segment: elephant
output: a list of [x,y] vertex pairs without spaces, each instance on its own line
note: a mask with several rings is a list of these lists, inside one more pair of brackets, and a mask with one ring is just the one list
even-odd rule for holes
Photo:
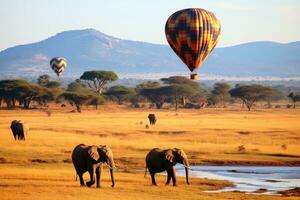
[[174,166],[178,163],[183,164],[185,167],[186,179],[186,183],[189,184],[189,173],[188,175],[189,164],[187,156],[183,150],[177,148],[162,150],[158,148],[153,148],[155,149],[150,150],[146,157],[146,164],[145,175],[146,177],[147,170],[147,168],[151,176],[152,181],[152,185],[157,185],[155,179],[155,173],[164,172],[162,171],[167,171],[167,180],[166,184],[167,186],[172,178],[173,186],[176,186],[176,179],[175,170]]
[[11,129],[15,140],[25,140],[25,135],[26,137],[29,131],[29,127],[26,123],[19,120],[13,120],[10,127]]
[[113,154],[109,146],[103,145],[96,146],[96,145],[89,146],[84,144],[78,144],[74,149],[72,153],[72,161],[77,174],[79,177],[80,181],[80,185],[83,186],[85,185],[83,178],[83,174],[88,171],[90,176],[90,181],[85,183],[89,187],[91,187],[95,182],[94,172],[96,175],[96,187],[99,188],[100,186],[101,179],[101,174],[103,166],[104,163],[108,163],[107,164],[110,169],[110,173],[112,185],[110,186],[114,187],[115,183],[114,176],[114,170],[115,166],[113,156]]
[[156,114],[149,114],[148,117],[150,125],[155,125],[155,124],[157,120],[156,116],[154,115]]

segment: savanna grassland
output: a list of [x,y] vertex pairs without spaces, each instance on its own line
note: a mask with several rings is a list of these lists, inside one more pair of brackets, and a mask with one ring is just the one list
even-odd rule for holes
[[[157,176],[158,187],[151,186],[150,176],[144,177],[145,163],[144,159],[147,152],[154,147],[165,148],[179,147],[185,150],[192,165],[200,164],[213,165],[300,165],[300,109],[267,109],[255,110],[248,112],[239,108],[227,109],[180,110],[176,112],[167,110],[128,109],[113,105],[105,105],[96,110],[86,109],[81,113],[70,112],[71,108],[50,107],[51,115],[41,110],[0,110],[0,199],[52,199],[141,199],[145,200],[152,199],[276,199],[300,199],[300,197],[260,196],[236,192],[224,193],[208,193],[204,191],[219,189],[230,185],[230,182],[204,179],[191,179],[191,185],[186,185],[183,178],[179,178],[178,187],[165,186],[165,176]],[[75,181],[75,171],[71,162],[71,154],[73,147],[80,143],[89,144],[107,144],[112,148],[117,168],[115,188],[111,188],[109,174],[106,166],[102,175],[102,188],[98,189],[79,186],[79,181]],[[9,126],[12,119],[20,119],[28,123],[30,127],[30,131],[26,141],[14,141]],[[158,119],[157,125],[146,128],[148,113],[155,113]],[[86,173],[85,180],[89,179]]]

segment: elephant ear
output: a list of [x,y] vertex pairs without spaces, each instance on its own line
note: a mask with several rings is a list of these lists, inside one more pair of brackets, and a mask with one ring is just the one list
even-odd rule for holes
[[104,146],[101,146],[101,148],[107,157],[109,158],[113,157],[113,154],[109,146],[105,145],[102,145]]
[[98,161],[100,157],[100,155],[99,155],[97,146],[92,146],[88,149],[88,153],[93,160]]
[[170,150],[172,149],[168,150],[165,152],[165,156],[168,161],[172,163],[173,163],[173,160],[174,156],[172,150]]
[[187,156],[185,152],[183,150],[179,149],[175,148],[177,149],[175,149],[182,158],[187,158]]

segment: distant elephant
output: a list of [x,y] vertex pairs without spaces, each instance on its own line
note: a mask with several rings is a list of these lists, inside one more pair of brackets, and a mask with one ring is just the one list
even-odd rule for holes
[[10,127],[11,129],[15,140],[25,140],[25,136],[27,136],[29,131],[29,127],[26,123],[19,120],[13,120]]
[[149,114],[148,117],[150,125],[155,125],[155,124],[157,120],[156,116],[154,115],[156,114]]
[[113,154],[111,150],[108,146],[104,145],[96,146],[95,145],[89,146],[82,144],[78,144],[74,149],[72,153],[72,161],[75,168],[76,172],[80,179],[80,186],[84,186],[83,174],[88,171],[90,176],[90,181],[85,184],[89,187],[91,186],[95,183],[94,174],[95,172],[96,176],[96,184],[97,188],[100,187],[100,181],[103,164],[103,163],[107,163],[108,167],[110,168],[110,172],[112,184],[113,188],[115,184],[114,177],[114,170],[115,166],[113,158]]
[[176,178],[174,166],[178,163],[182,163],[185,167],[186,179],[186,183],[189,184],[189,179],[188,172],[189,164],[188,159],[184,151],[180,149],[174,148],[175,149],[170,149],[162,150],[158,148],[154,148],[147,154],[146,159],[146,166],[145,175],[146,177],[147,168],[151,176],[152,181],[152,185],[157,185],[155,179],[155,173],[164,172],[162,171],[167,171],[167,180],[166,184],[168,185],[169,183],[172,178],[173,186],[176,186]]

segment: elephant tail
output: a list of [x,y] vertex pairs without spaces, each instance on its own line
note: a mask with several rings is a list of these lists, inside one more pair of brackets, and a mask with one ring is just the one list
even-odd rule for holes
[[144,176],[145,179],[146,177],[147,171],[147,167],[146,165]]

